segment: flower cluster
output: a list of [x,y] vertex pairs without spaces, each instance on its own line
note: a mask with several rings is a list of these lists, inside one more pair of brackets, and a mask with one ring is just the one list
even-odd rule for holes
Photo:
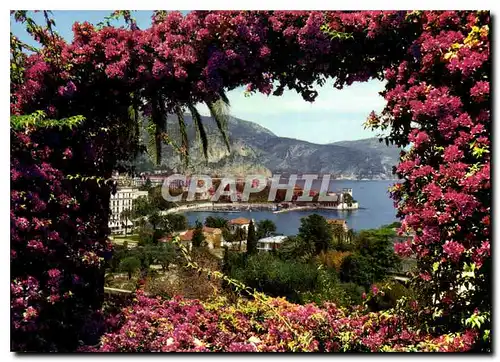
[[[70,161],[74,153],[81,157],[82,151],[74,141],[78,136],[68,129],[28,127],[11,129],[12,160],[11,165],[11,300],[12,348],[16,350],[39,351],[51,350],[68,351],[75,350],[78,339],[87,339],[80,331],[93,311],[99,308],[102,262],[94,256],[102,254],[106,239],[109,187],[96,187],[95,182],[70,181],[65,175],[76,175],[79,166]],[[79,258],[79,254],[92,256],[90,264],[86,265]],[[94,196],[85,198],[88,189]],[[80,139],[89,136],[83,133]]]
[[[129,160],[137,148],[138,136],[130,132],[129,109],[148,111],[164,103],[166,113],[178,105],[214,100],[223,91],[246,85],[248,91],[279,95],[287,88],[297,90],[307,102],[318,96],[313,86],[333,77],[337,88],[384,75],[387,82],[383,95],[388,104],[380,115],[371,114],[368,125],[373,128],[390,129],[389,139],[399,146],[413,145],[395,171],[405,181],[391,192],[405,231],[413,235],[412,240],[396,247],[402,255],[415,255],[419,261],[420,285],[429,308],[444,308],[441,319],[458,330],[462,319],[472,314],[480,299],[482,309],[488,309],[491,291],[484,280],[490,280],[491,143],[490,76],[490,13],[483,11],[359,11],[354,12],[282,11],[194,11],[183,17],[179,12],[156,13],[149,29],[104,27],[100,28],[87,23],[75,23],[73,43],[67,43],[45,31],[37,31],[36,36],[43,44],[41,51],[21,59],[22,81],[13,78],[11,89],[11,109],[14,114],[28,114],[41,109],[57,119],[82,114],[88,118],[85,126],[65,134],[58,132],[41,132],[37,135],[17,131],[12,134],[11,178],[12,184],[11,237],[12,278],[19,283],[33,276],[38,282],[42,296],[13,303],[13,323],[20,332],[24,324],[46,315],[63,319],[64,295],[85,295],[84,290],[101,291],[103,277],[99,272],[101,245],[107,234],[109,191],[89,181],[79,188],[64,178],[69,175],[109,176],[119,160]],[[55,348],[42,337],[14,336],[15,341],[26,341],[23,348]],[[460,303],[442,303],[431,296],[449,288]],[[182,349],[191,330],[179,330],[179,338],[169,335]],[[238,339],[230,349],[252,349],[247,340]],[[58,268],[63,273],[53,283],[46,271]],[[51,334],[77,341],[80,337],[64,332]],[[477,283],[465,293],[457,293],[472,281]],[[82,297],[85,305],[98,308],[99,304]],[[78,291],[72,286],[73,274],[79,277]],[[378,346],[378,336],[366,344]],[[39,308],[49,308],[49,312],[39,313]],[[20,21],[26,21],[26,15],[19,14]],[[51,329],[40,325],[39,331]]]
[[[423,351],[439,351],[454,352],[471,350],[477,336],[471,331],[455,335],[432,336],[421,331],[415,326],[410,326],[404,318],[396,313],[371,313],[359,307],[349,311],[327,303],[322,308],[313,304],[303,305],[292,304],[282,299],[267,298],[265,303],[256,301],[240,301],[236,304],[230,304],[227,300],[221,299],[205,302],[178,297],[168,300],[146,297],[138,290],[137,301],[133,304],[124,308],[122,314],[123,320],[113,331],[102,336],[99,347],[83,347],[81,351],[94,352],[168,352],[172,351],[199,352],[285,352],[289,351],[330,352]],[[374,295],[383,293],[374,287],[372,291]]]
[[[402,256],[415,255],[420,261],[418,274],[422,287],[431,295],[442,289],[441,280],[452,281],[445,286],[451,291],[443,300],[427,298],[432,307],[439,308],[448,324],[460,325],[460,319],[470,316],[476,306],[472,301],[479,297],[489,300],[490,291],[479,283],[473,289],[464,286],[472,280],[488,280],[491,270],[485,266],[490,257],[489,248],[490,233],[489,220],[491,199],[489,138],[491,126],[489,99],[490,54],[489,31],[489,12],[464,13],[458,12],[415,12],[409,17],[422,31],[409,49],[409,60],[398,68],[394,67],[386,76],[388,83],[384,96],[388,103],[381,117],[390,117],[392,124],[407,124],[409,132],[402,133],[394,128],[390,135],[394,139],[399,139],[401,145],[411,142],[412,147],[397,168],[397,174],[406,180],[392,195],[399,208],[399,216],[403,218],[404,231],[415,235],[410,241],[394,245],[396,252]],[[464,272],[472,263],[474,276]],[[464,304],[454,303],[459,294]],[[467,294],[457,291],[467,288]]]

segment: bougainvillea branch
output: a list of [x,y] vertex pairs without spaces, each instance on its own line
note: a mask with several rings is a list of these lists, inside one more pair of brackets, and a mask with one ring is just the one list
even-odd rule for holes
[[[74,40],[69,44],[51,32],[52,22],[46,28],[30,24],[26,12],[15,12],[15,16],[32,28],[34,37],[43,43],[38,52],[27,55],[16,38],[12,42],[11,110],[13,115],[27,115],[41,109],[51,120],[83,115],[85,124],[71,131],[72,143],[65,143],[58,132],[14,132],[11,171],[13,185],[12,232],[13,257],[20,266],[29,261],[35,251],[61,258],[64,253],[52,252],[44,223],[50,221],[54,231],[67,233],[57,250],[70,250],[75,240],[83,240],[85,253],[106,240],[109,200],[91,180],[81,188],[55,182],[67,175],[108,177],[138,150],[138,141],[130,124],[130,107],[150,115],[153,98],[161,99],[165,114],[202,102],[213,104],[223,93],[247,85],[247,91],[279,96],[287,88],[299,92],[306,101],[313,102],[318,93],[315,86],[332,77],[337,88],[376,78],[387,82],[383,95],[387,103],[381,114],[371,114],[366,125],[374,129],[391,130],[386,141],[411,148],[403,154],[395,172],[404,182],[393,187],[392,196],[403,223],[402,232],[413,235],[395,247],[398,253],[417,257],[419,271],[413,280],[421,292],[420,306],[431,311],[429,321],[436,333],[460,333],[474,316],[487,316],[491,309],[491,180],[490,13],[485,11],[194,11],[184,16],[177,12],[156,12],[151,28],[139,30],[128,13],[115,14],[129,18],[128,28],[96,27],[87,22],[73,24]],[[44,319],[46,302],[36,300],[54,295],[51,291],[61,278],[56,271],[46,274],[45,266],[35,263],[41,270],[13,273],[13,307],[19,314],[14,325],[19,347],[24,334],[32,331],[24,322]],[[95,209],[89,206],[88,217],[77,213],[64,217],[66,210],[36,216],[54,196],[68,208],[75,207],[72,198],[93,199]],[[48,333],[37,327],[40,336],[35,344],[54,349]],[[489,338],[490,322],[486,318],[481,324],[481,340]],[[154,122],[158,139],[166,139],[163,124]],[[77,248],[65,268],[80,264]],[[37,152],[51,154],[49,162],[37,157]],[[47,192],[47,183],[46,176],[57,190]],[[96,261],[93,277],[99,279],[99,265]],[[34,204],[32,210],[27,208],[24,197]],[[18,300],[26,292],[29,302]],[[69,156],[79,160],[68,165]],[[89,254],[83,263],[96,259]]]

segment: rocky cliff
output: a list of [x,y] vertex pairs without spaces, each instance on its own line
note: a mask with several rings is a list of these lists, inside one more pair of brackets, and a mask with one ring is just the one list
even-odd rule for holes
[[[343,179],[386,179],[393,178],[392,167],[398,163],[399,149],[394,146],[387,146],[376,138],[372,138],[354,141],[345,141],[322,145],[294,139],[279,137],[267,129],[255,123],[232,117],[228,123],[228,132],[232,151],[227,150],[214,121],[209,117],[202,117],[208,137],[208,162],[204,157],[197,133],[190,115],[185,115],[190,146],[190,158],[187,172],[224,175],[262,174],[269,175],[276,173],[327,173]],[[178,172],[186,172],[180,158],[171,147],[166,145],[163,149],[164,155],[162,168]],[[176,118],[170,117],[167,123],[168,134],[174,139],[179,139],[179,129]],[[137,162],[138,171],[151,171],[154,167],[144,154]]]

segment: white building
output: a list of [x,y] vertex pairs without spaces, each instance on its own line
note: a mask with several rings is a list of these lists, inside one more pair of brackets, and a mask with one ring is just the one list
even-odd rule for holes
[[288,236],[273,236],[264,238],[258,240],[257,245],[257,250],[262,251],[269,251],[274,250],[280,247],[281,245],[287,237]]
[[125,223],[127,223],[127,228],[130,232],[133,225],[132,220],[126,220],[122,219],[121,215],[124,210],[132,210],[133,204],[135,199],[142,196],[148,197],[148,191],[140,191],[136,188],[132,187],[122,187],[117,190],[116,194],[111,195],[110,202],[111,215],[109,219],[108,227],[110,228],[112,233],[125,233]]

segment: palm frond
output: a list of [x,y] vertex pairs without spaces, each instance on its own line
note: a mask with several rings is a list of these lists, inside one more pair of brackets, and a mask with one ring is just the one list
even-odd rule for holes
[[230,107],[230,102],[225,92],[221,92],[220,95],[220,99],[225,103],[228,108]]
[[149,155],[151,160],[154,164],[158,164],[156,143],[156,125],[150,118],[150,123],[146,126],[146,130],[148,137],[147,143],[146,144],[146,148],[147,152]]
[[182,109],[178,104],[175,108],[175,112],[177,116],[178,120],[181,137],[181,148],[183,151],[181,154],[181,158],[184,158],[185,165],[187,166],[189,161],[189,148],[187,131]]
[[199,133],[200,138],[202,143],[203,151],[206,162],[208,162],[208,141],[207,136],[202,120],[201,116],[196,108],[192,103],[188,103],[188,107],[192,116],[193,119],[196,123],[196,127]]
[[228,136],[227,131],[227,126],[229,118],[229,104],[225,102],[221,97],[217,101],[213,102],[207,101],[206,103],[209,109],[210,113],[212,117],[216,122],[218,128],[222,135],[226,146],[230,153],[230,145]]

